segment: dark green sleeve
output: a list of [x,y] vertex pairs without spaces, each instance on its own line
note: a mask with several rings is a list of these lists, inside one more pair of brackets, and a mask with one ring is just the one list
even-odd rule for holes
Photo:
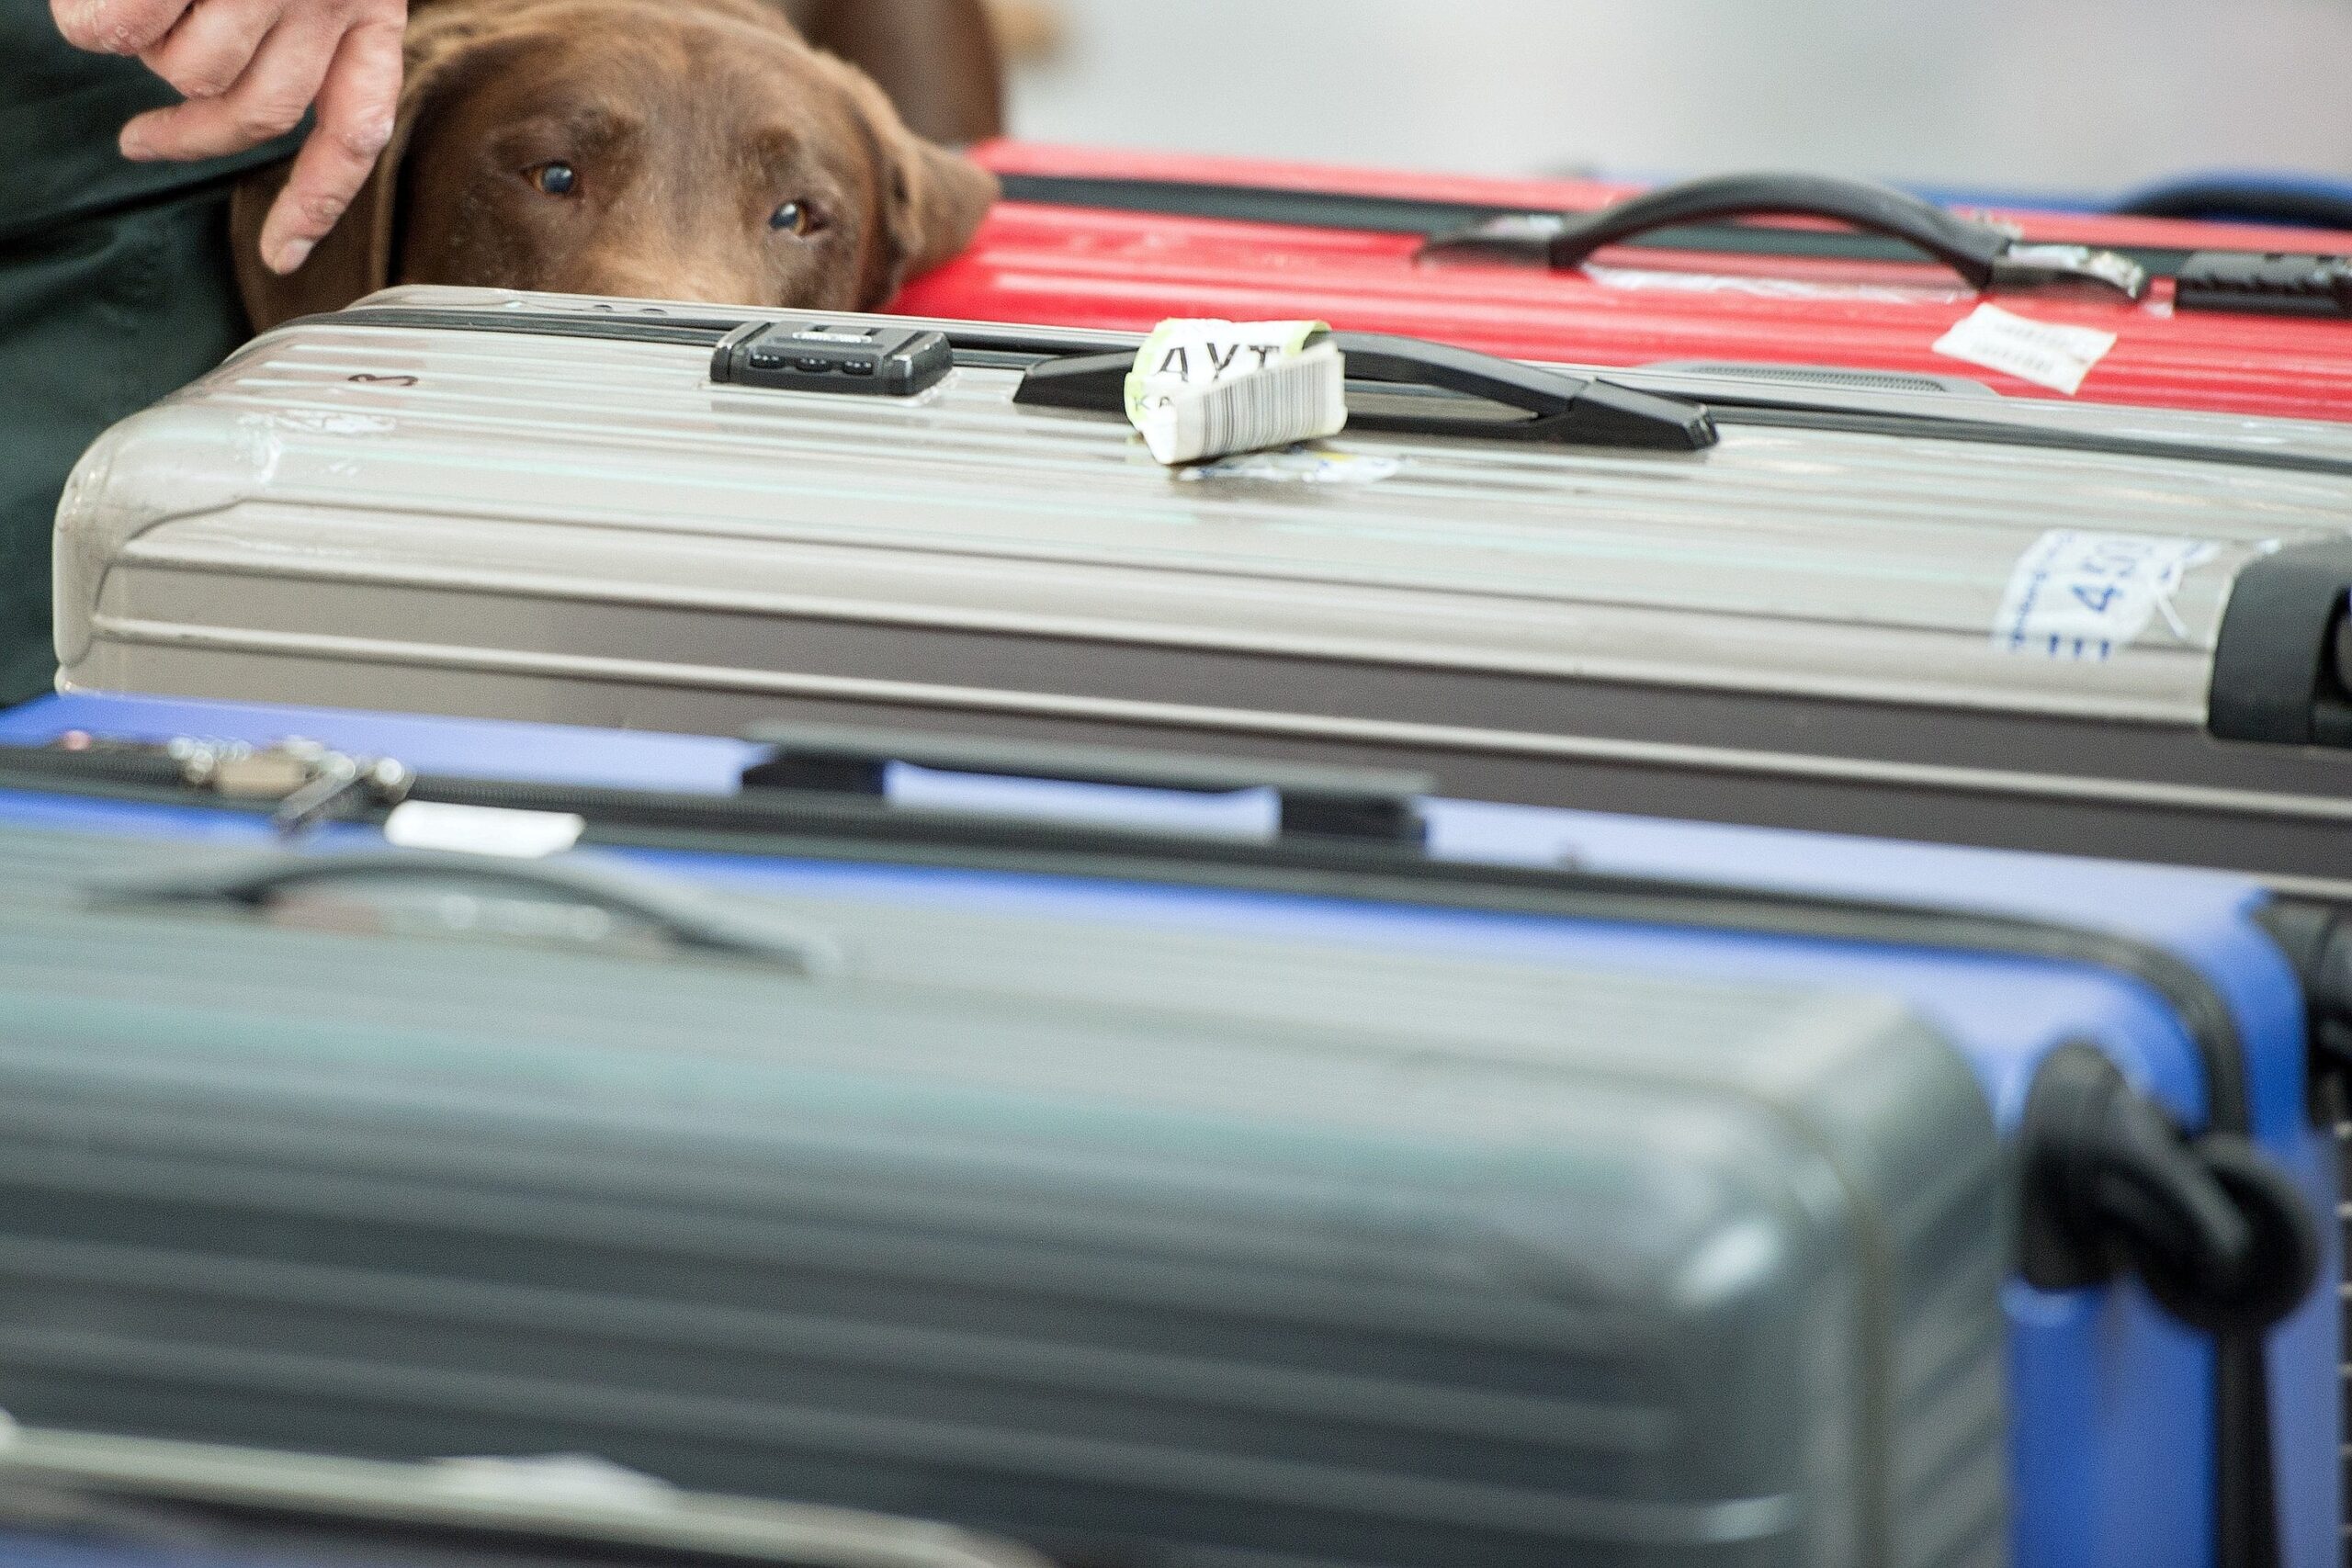
[[83,54],[56,34],[46,0],[0,0],[0,704],[50,690],[55,670],[51,642],[51,538],[58,496],[77,457],[104,429],[209,369],[245,335],[226,245],[227,183],[238,171],[290,153],[296,138],[232,159],[206,164],[131,164],[115,152],[119,126],[135,113],[176,100],[174,92],[134,61]]
[[178,102],[178,95],[135,60],[87,53],[69,46],[56,30],[47,0],[0,0],[0,244],[85,217],[137,202],[175,195],[292,153],[301,132],[235,157],[199,164],[132,164],[117,153],[117,137],[123,124],[140,112]]

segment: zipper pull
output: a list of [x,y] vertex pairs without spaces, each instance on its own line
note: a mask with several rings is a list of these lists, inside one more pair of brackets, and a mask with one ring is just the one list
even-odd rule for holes
[[332,751],[322,751],[311,761],[308,779],[286,794],[272,817],[272,826],[282,838],[297,837],[320,822],[341,814],[351,802],[363,799],[377,805],[392,806],[405,798],[414,776],[404,765],[390,758],[362,760]]

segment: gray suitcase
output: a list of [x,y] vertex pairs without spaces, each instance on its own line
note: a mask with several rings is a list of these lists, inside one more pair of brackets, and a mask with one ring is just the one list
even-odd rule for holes
[[683,1563],[756,1568],[1054,1568],[1046,1558],[1012,1543],[922,1520],[803,1504],[699,1495],[584,1455],[449,1457],[421,1462],[334,1457],[40,1427],[0,1426],[0,1560],[16,1568],[678,1568]]
[[[1720,441],[1690,451],[1691,430],[1537,375],[1569,398],[1530,422],[1566,440],[1508,432],[1494,401],[1426,386],[1358,387],[1339,461],[1265,457],[1181,476],[1159,468],[1109,405],[1117,374],[1065,375],[1072,355],[1133,343],[1109,335],[956,326],[958,366],[933,389],[904,399],[716,383],[713,349],[748,313],[413,288],[267,335],[198,385],[105,436],[74,479],[59,518],[56,636],[66,685],[734,734],[754,720],[849,720],[1431,770],[1456,794],[2228,866],[2300,891],[2352,892],[2352,719],[2335,646],[2352,572],[2352,428],[2008,400],[1879,376],[1842,388],[1694,372],[1608,373],[1629,387],[1705,401]],[[1438,379],[1473,389],[1496,384],[1455,360]]]
[[[945,1519],[1091,1564],[1509,1568],[1982,1568],[2005,1560],[2001,1159],[1984,1091],[1961,1055],[1890,1000],[1794,988],[1625,977],[1283,934],[1282,899],[1237,932],[1054,912],[1033,893],[931,892],[901,868],[849,869],[790,897],[725,896],[562,862],[426,871],[421,889],[384,891],[381,856],[291,873],[152,840],[4,828],[0,842],[0,1403],[28,1425],[377,1458],[582,1452],[689,1487]],[[325,904],[263,916],[276,876]]]

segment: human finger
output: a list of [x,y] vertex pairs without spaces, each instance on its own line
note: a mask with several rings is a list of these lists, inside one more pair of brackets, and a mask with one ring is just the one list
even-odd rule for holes
[[393,130],[402,74],[402,25],[396,18],[368,21],[343,36],[317,102],[318,118],[263,226],[258,244],[266,265],[282,274],[295,270],[344,215],[367,181]]
[[51,13],[60,32],[74,47],[94,52],[132,55],[160,41],[187,9],[192,0],[51,0]]

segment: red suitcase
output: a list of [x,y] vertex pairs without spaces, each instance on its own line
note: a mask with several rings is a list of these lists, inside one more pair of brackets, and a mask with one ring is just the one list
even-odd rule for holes
[[[1007,195],[964,258],[917,281],[895,305],[907,314],[1141,331],[1170,316],[1326,320],[1340,329],[1403,333],[1530,359],[1623,366],[1659,363],[1801,366],[1969,378],[2007,393],[2284,417],[2352,419],[2352,233],[2046,213],[1954,215],[1872,186],[1770,175],[1679,187],[1657,214],[1625,206],[1633,188],[1589,182],[1465,178],[993,142],[977,155],[1006,178]],[[1986,304],[2030,323],[2114,334],[2071,393],[2063,372],[2037,381],[1936,352],[1947,333]],[[1641,230],[1571,265],[1560,254],[1608,208],[1606,227]],[[2033,329],[1994,319],[2000,364],[2037,354]],[[1877,233],[1782,213],[1835,211],[1871,221]],[[2050,257],[2047,246],[2091,247],[2092,255]],[[2132,266],[2143,277],[2136,298],[2120,287]],[[1932,262],[1913,246],[1923,240],[1947,257]]]

